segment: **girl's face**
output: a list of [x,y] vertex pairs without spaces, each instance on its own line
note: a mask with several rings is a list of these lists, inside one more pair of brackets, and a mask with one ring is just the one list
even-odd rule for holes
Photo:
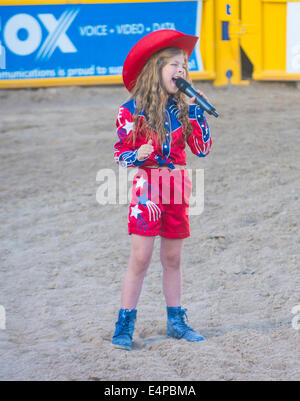
[[184,55],[183,54],[179,54],[170,58],[167,63],[162,69],[162,85],[169,95],[173,95],[177,93],[178,89],[175,83],[175,80],[180,77],[186,79],[186,73],[187,67]]

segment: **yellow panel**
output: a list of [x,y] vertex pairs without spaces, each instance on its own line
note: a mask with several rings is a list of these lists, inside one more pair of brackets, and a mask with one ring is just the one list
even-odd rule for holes
[[299,0],[261,0],[262,3],[280,3],[295,2],[299,2]]
[[[216,79],[214,83],[216,86],[229,84],[229,82],[233,84],[248,84],[248,81],[242,81],[241,76],[240,44],[240,0],[218,0],[216,3],[215,31],[216,39]],[[228,22],[228,32],[223,28]],[[223,40],[227,37],[227,40]]]
[[[0,0],[1,2],[0,6],[3,5],[32,5],[65,4],[87,4],[108,3],[139,3],[142,1],[140,0],[45,0],[47,1],[39,0]],[[168,2],[177,1],[198,1],[196,0],[144,0],[141,2],[159,2],[164,1]]]
[[290,74],[286,72],[286,43],[287,21],[287,3],[291,2],[299,4],[300,0],[241,0],[241,24],[245,33],[241,38],[241,45],[252,63],[254,68],[253,75],[253,79],[262,80],[300,80],[300,74]]
[[263,70],[261,73],[253,74],[253,79],[257,80],[268,81],[300,81],[300,74],[295,73],[291,74],[285,72],[281,70],[277,71],[271,70],[273,71]]
[[244,33],[241,37],[241,45],[249,59],[252,63],[254,67],[254,72],[260,72],[262,67],[262,54],[263,56],[261,39],[262,31],[261,1],[262,0],[241,0],[241,21],[243,32]]
[[201,31],[200,50],[202,58],[203,63],[204,71],[203,73],[191,73],[192,79],[211,79],[215,78],[215,49],[214,26],[214,0],[203,0],[202,18],[201,25]]
[[286,2],[278,2],[274,3],[264,2],[263,5],[263,55],[263,70],[281,70],[285,73],[286,67]]

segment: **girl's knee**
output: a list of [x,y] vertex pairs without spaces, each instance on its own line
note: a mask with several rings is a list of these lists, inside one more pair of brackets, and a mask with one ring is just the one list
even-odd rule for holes
[[132,267],[138,275],[138,273],[146,273],[147,270],[149,266],[151,259],[151,255],[147,254],[149,253],[142,252],[138,250],[134,250],[136,251],[132,253],[131,258],[131,263]]
[[150,237],[144,237],[137,235],[133,235],[133,239],[131,247],[131,258],[135,260],[139,265],[142,265],[149,264],[151,260],[153,250],[154,242],[154,238]]
[[181,264],[181,255],[173,254],[163,254],[165,255],[161,255],[161,261],[163,268],[168,269],[172,268],[173,269],[179,269]]

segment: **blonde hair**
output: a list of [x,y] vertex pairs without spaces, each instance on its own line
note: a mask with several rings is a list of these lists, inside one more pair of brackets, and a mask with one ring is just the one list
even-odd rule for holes
[[[139,75],[135,85],[132,91],[132,98],[134,98],[136,103],[136,109],[134,115],[134,129],[129,139],[135,142],[137,133],[142,129],[146,132],[146,140],[150,139],[153,134],[153,130],[157,132],[158,136],[158,141],[161,145],[165,138],[167,132],[165,126],[165,112],[166,102],[168,101],[169,95],[162,85],[161,74],[163,68],[171,58],[179,54],[183,54],[185,58],[186,66],[188,65],[188,59],[187,55],[182,49],[172,47],[164,49],[154,54],[147,62],[142,71]],[[188,105],[185,100],[185,95],[179,91],[172,97],[176,101],[178,110],[178,119],[182,126],[185,140],[187,140],[192,131],[192,127],[188,115]],[[190,81],[188,70],[186,67],[186,79]],[[138,114],[143,112],[146,118],[140,118]]]

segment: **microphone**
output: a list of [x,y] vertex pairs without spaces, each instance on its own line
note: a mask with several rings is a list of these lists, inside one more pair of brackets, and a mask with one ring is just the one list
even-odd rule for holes
[[197,93],[195,89],[185,80],[182,78],[177,78],[175,82],[178,89],[184,93],[189,97],[196,97],[196,100],[197,104],[201,106],[208,114],[213,115],[217,118],[219,115],[216,111],[213,105],[212,105]]

